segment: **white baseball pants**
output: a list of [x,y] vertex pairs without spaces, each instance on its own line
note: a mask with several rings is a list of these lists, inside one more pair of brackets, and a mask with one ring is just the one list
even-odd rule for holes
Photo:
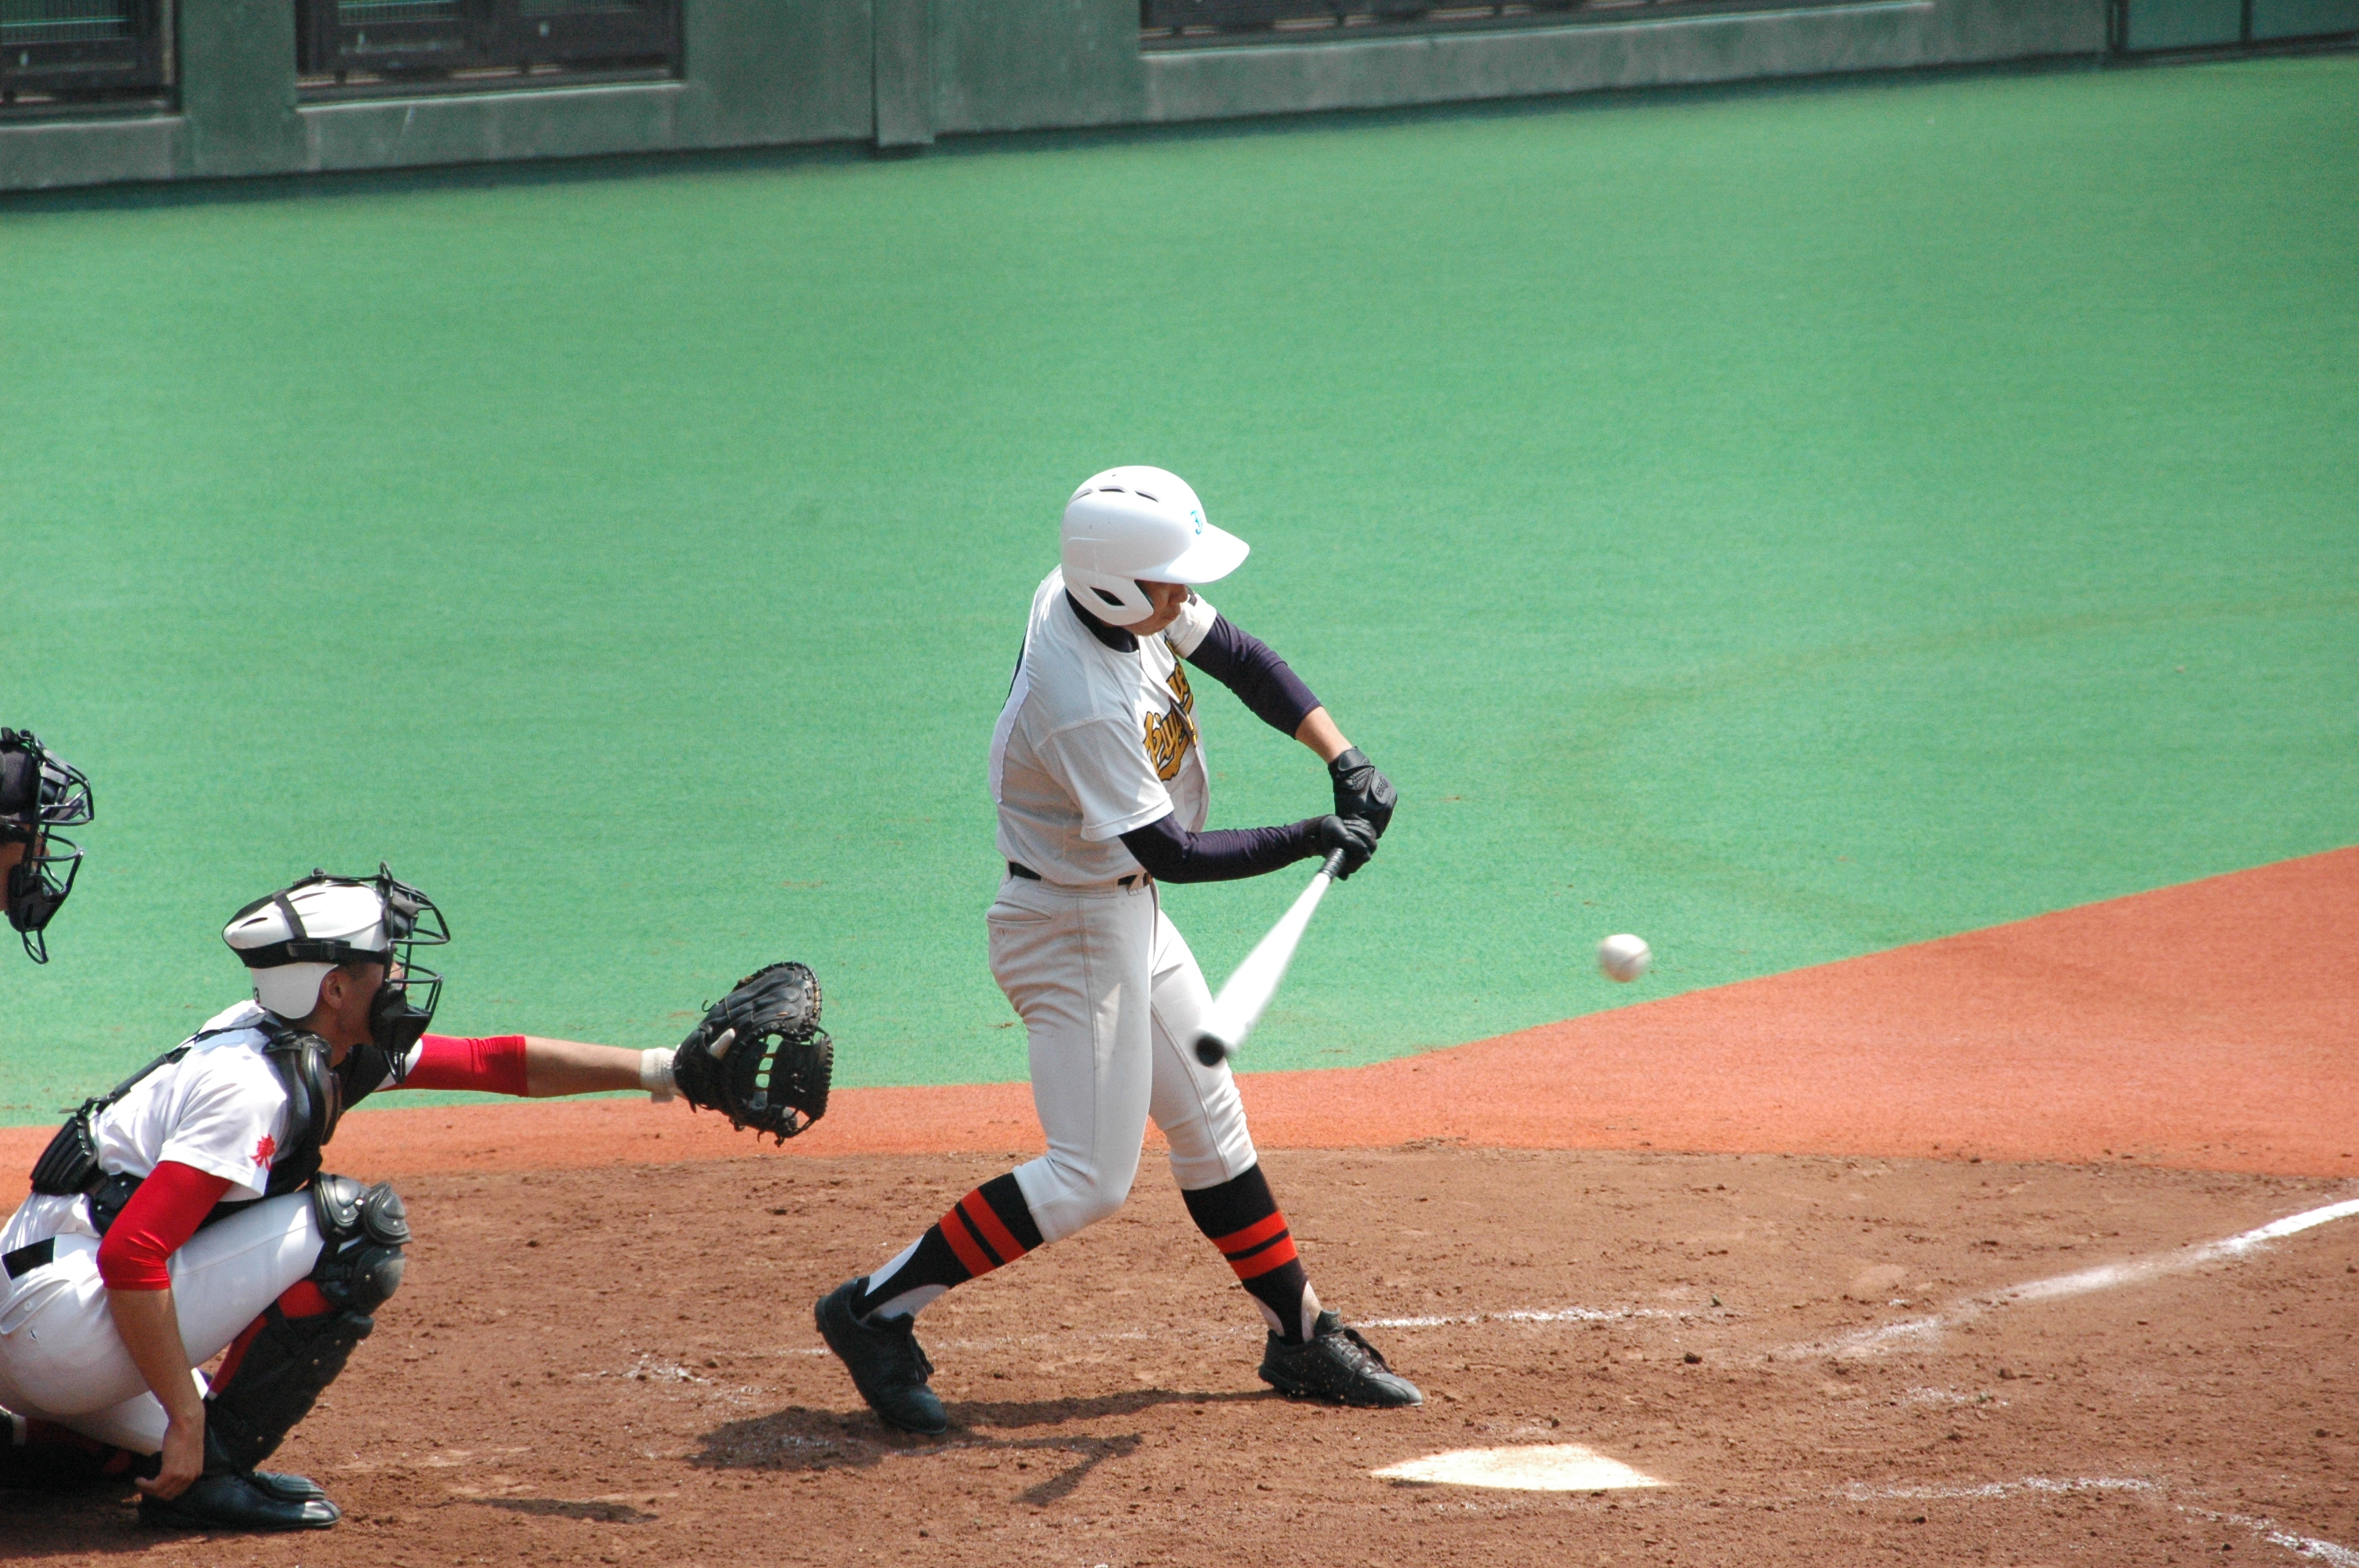
[[[84,1234],[57,1237],[53,1261],[21,1277],[0,1301],[0,1406],[24,1416],[48,1419],[100,1442],[143,1453],[159,1453],[168,1421],[114,1326],[97,1262],[98,1239]],[[187,1355],[193,1368],[220,1353],[279,1295],[311,1273],[323,1245],[310,1194],[298,1193],[269,1199],[201,1229],[168,1260],[174,1302]]]
[[1027,1027],[1033,1095],[1049,1151],[1013,1173],[1045,1242],[1053,1242],[1115,1212],[1125,1200],[1137,1171],[1145,1126],[1150,1116],[1169,1141],[1171,1170],[1183,1191],[1211,1187],[1242,1174],[1257,1162],[1233,1075],[1225,1063],[1209,1069],[1196,1061],[1192,1046],[1212,996],[1186,941],[1164,914],[1150,880],[1079,889],[1010,876],[988,913],[990,968]]

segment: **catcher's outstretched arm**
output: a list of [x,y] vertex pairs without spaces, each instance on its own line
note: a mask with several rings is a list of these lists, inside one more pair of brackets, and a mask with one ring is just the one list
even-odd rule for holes
[[671,1050],[632,1051],[594,1044],[514,1034],[470,1038],[428,1034],[420,1041],[399,1080],[384,1087],[417,1089],[462,1089],[523,1097],[543,1098],[646,1087],[667,1098],[672,1087]]
[[643,1088],[643,1052],[600,1044],[527,1035],[525,1039],[526,1094],[530,1098],[549,1098],[604,1091]]

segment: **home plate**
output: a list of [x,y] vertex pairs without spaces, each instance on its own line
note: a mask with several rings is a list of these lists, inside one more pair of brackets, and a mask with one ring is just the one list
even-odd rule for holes
[[1667,1484],[1584,1446],[1576,1444],[1544,1444],[1453,1451],[1404,1462],[1373,1472],[1377,1478],[1406,1482],[1541,1491],[1586,1491],[1656,1487]]

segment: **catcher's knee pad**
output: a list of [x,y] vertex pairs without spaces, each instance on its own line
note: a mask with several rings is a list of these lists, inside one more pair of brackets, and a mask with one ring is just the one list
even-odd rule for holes
[[388,1183],[366,1186],[348,1176],[322,1174],[315,1178],[311,1189],[315,1213],[323,1239],[320,1259],[310,1277],[330,1303],[364,1319],[397,1292],[405,1268],[404,1247],[411,1238],[404,1204]]

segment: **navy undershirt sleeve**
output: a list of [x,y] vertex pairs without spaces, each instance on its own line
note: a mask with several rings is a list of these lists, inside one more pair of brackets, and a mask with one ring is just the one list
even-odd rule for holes
[[1180,883],[1239,879],[1273,871],[1316,853],[1308,824],[1189,833],[1168,813],[1156,821],[1121,835],[1121,841],[1146,871],[1159,881]]
[[1306,717],[1321,705],[1309,687],[1272,649],[1256,638],[1238,629],[1220,615],[1187,660],[1232,690],[1262,720],[1288,737],[1295,735]]

